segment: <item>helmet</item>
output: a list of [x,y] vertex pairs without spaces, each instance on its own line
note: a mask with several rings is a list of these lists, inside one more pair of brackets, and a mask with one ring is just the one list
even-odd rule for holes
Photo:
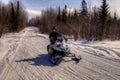
[[54,27],[53,26],[52,31],[56,31],[56,27]]

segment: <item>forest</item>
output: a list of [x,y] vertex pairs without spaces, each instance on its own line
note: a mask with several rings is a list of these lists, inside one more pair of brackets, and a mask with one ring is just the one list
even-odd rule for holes
[[28,21],[28,17],[26,11],[24,9],[24,7],[23,7],[21,2],[20,1],[16,1],[14,2],[10,2],[10,3],[6,5],[1,2],[0,3],[0,36],[1,38],[2,34],[13,32],[11,33],[16,32],[17,32],[21,30],[25,27],[27,26]]
[[89,9],[90,6],[88,6],[86,1],[84,0],[82,0],[80,4],[81,4],[80,8],[78,9],[72,9],[68,7],[70,6],[65,5],[64,8],[61,8],[61,6],[56,7],[58,8],[52,8],[52,7],[45,9],[47,10],[42,10],[42,15],[37,16],[29,20],[28,19],[27,13],[24,8],[22,3],[20,1],[12,2],[11,2],[7,5],[5,5],[0,2],[0,36],[2,36],[2,34],[10,32],[15,32],[19,31],[28,26],[34,26],[39,28],[41,33],[48,34],[50,33],[51,29],[53,26],[57,27],[58,32],[61,33],[69,38],[73,38],[76,40],[82,40],[95,41],[99,40],[101,41],[106,39],[113,40],[119,40],[120,38],[120,18],[118,18],[117,14],[115,11],[113,17],[111,14],[107,0],[101,0],[102,4],[100,7],[92,7],[92,9]]

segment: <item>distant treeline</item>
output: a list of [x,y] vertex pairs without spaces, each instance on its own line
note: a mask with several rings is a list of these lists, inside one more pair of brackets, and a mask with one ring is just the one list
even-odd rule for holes
[[24,28],[24,26],[25,28],[28,22],[27,15],[24,9],[23,8],[22,4],[20,3],[22,2],[17,1],[15,2],[10,2],[10,3],[6,5],[0,2],[0,36],[1,38],[2,34],[10,32],[15,32],[20,30]]
[[95,7],[92,8],[92,10],[90,9],[85,0],[82,0],[81,5],[79,10],[75,9],[74,10],[67,7],[67,5],[66,4],[64,8],[58,7],[57,9],[55,8],[50,8],[46,10],[42,11],[42,16],[37,16],[36,18],[32,18],[29,22],[29,25],[34,26],[35,26],[39,27],[42,33],[49,33],[51,29],[51,27],[56,26],[59,32],[66,35],[70,36],[74,36],[75,39],[95,40],[100,40],[107,39],[116,40],[120,39],[120,19],[117,18],[117,15],[115,11],[113,18],[110,14],[109,7],[106,0],[101,0],[102,4],[99,8]]
[[5,33],[10,32],[15,32],[20,30],[29,25],[30,26],[35,26],[39,28],[42,33],[48,33],[50,32],[52,27],[55,26],[57,27],[59,33],[65,34],[66,35],[70,37],[71,36],[73,36],[75,40],[81,39],[90,40],[100,40],[107,39],[116,40],[120,40],[120,20],[118,17],[116,12],[115,11],[113,16],[110,15],[110,10],[106,0],[101,0],[102,4],[100,7],[92,7],[94,8],[90,9],[91,6],[88,6],[85,0],[82,0],[81,4],[80,9],[72,9],[67,7],[67,5],[66,4],[64,8],[61,8],[60,6],[57,8],[49,8],[45,10],[42,11],[42,15],[38,16],[35,17],[28,21],[27,15],[23,6],[20,1],[12,2],[11,2],[7,5],[0,3],[0,36]]

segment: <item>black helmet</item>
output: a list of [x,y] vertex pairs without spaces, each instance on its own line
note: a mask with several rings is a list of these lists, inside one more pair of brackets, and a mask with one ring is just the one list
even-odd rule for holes
[[52,31],[56,31],[56,27],[54,27],[53,26]]

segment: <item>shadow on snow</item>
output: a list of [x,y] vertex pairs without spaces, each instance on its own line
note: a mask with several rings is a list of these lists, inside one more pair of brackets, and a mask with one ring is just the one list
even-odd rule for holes
[[36,57],[34,58],[25,58],[27,59],[16,60],[16,62],[30,62],[30,65],[39,66],[51,66],[49,67],[55,66],[50,62],[50,58],[48,54],[41,54]]

